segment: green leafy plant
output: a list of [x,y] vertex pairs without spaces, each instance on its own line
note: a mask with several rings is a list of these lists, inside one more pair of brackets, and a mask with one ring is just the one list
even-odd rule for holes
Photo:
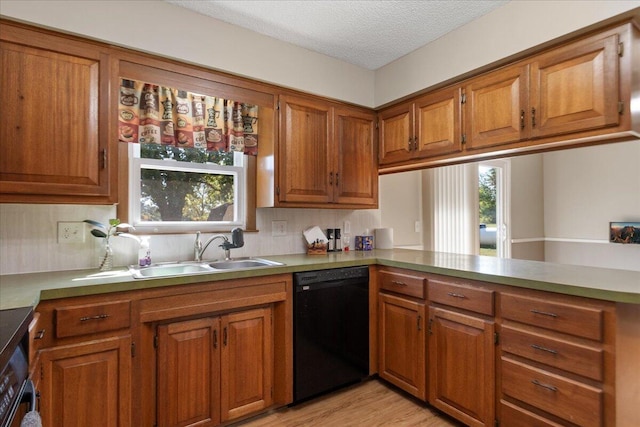
[[84,220],[84,222],[89,224],[95,227],[90,231],[93,236],[98,238],[102,238],[106,239],[107,245],[111,236],[115,236],[122,235],[128,233],[118,232],[117,229],[120,228],[133,228],[130,224],[126,223],[122,223],[119,219],[115,218],[109,220],[109,225],[107,226],[99,222],[92,220]]

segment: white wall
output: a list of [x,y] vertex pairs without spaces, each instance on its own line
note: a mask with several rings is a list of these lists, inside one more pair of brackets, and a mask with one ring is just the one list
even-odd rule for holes
[[[90,219],[105,223],[116,216],[116,206],[0,204],[0,274],[5,274],[97,268],[102,240],[89,235],[90,227],[86,227],[85,243],[57,244],[57,221],[80,221]],[[316,224],[322,228],[342,228],[346,220],[351,223],[351,236],[380,227],[380,210],[351,211],[322,209],[277,209],[265,208],[257,211],[257,226],[260,231],[256,233],[245,233],[245,244],[243,248],[232,250],[232,256],[260,256],[297,253],[304,253],[307,248],[301,231]],[[196,234],[175,234],[171,235],[155,235],[151,237],[152,262],[161,262],[193,259],[193,245]],[[137,263],[138,245],[134,240],[114,236],[112,240],[114,251],[114,265],[123,266]],[[274,219],[287,221],[287,236],[271,237],[271,223]],[[224,257],[222,250],[212,244],[207,251],[204,258],[213,259]],[[206,233],[202,239],[212,236]]]
[[544,227],[544,199],[543,154],[532,154],[528,155],[515,157],[510,160],[510,172],[511,176],[510,189],[510,230],[512,242],[511,253],[512,258],[544,261],[544,240],[545,236]]
[[628,269],[640,271],[640,245],[609,244],[609,222],[624,221],[640,222],[640,141],[628,142],[546,153],[543,155],[544,187],[545,260],[551,262]]
[[399,98],[447,80],[590,25],[604,20],[640,6],[639,1],[525,1],[513,0],[505,5],[445,35],[439,39],[377,70],[375,78],[375,105],[379,106]]
[[381,214],[381,226],[393,228],[394,240],[394,246],[422,246],[422,237],[420,231],[416,232],[415,227],[416,221],[422,223],[422,183],[421,170],[380,176],[379,181],[379,203]]
[[6,17],[87,37],[225,71],[284,86],[372,107],[374,96],[373,90],[374,72],[220,21],[162,1],[153,0],[107,1],[73,1],[1,0],[0,5],[0,14]]

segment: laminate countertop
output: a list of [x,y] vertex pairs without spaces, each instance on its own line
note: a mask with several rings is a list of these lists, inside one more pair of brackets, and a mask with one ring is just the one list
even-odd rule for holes
[[108,272],[100,272],[95,269],[0,275],[0,309],[30,306],[35,307],[39,301],[52,299],[100,294],[213,281],[351,266],[376,264],[493,283],[523,288],[540,290],[622,303],[640,304],[640,271],[635,271],[566,265],[542,262],[403,249],[354,251],[316,255],[297,254],[289,255],[265,256],[260,258],[278,261],[286,265],[158,278],[134,279],[125,266]]

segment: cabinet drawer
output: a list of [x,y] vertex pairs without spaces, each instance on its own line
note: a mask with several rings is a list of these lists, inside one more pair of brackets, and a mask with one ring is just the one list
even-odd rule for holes
[[536,298],[505,294],[501,294],[500,301],[502,317],[527,324],[594,340],[601,341],[603,337],[603,310],[599,309],[558,302],[553,302]]
[[414,275],[405,274],[397,272],[384,271],[380,271],[379,275],[380,283],[380,288],[386,290],[413,297],[425,299],[425,290],[426,278]]
[[503,325],[500,340],[503,351],[555,367],[599,381],[603,380],[603,349],[581,345],[535,333],[523,331]]
[[61,338],[114,330],[126,328],[130,326],[130,301],[113,301],[115,302],[81,305],[77,305],[55,309],[55,317],[56,337]]
[[514,427],[562,427],[562,426],[545,418],[532,413],[524,409],[505,401],[501,401],[500,404],[501,424],[505,426]]
[[502,357],[502,390],[504,394],[516,399],[527,403],[566,420],[584,427],[601,426],[602,422],[603,391],[599,389],[514,361]]
[[438,280],[428,279],[428,293],[430,301],[480,313],[493,316],[494,312],[494,291],[478,288]]

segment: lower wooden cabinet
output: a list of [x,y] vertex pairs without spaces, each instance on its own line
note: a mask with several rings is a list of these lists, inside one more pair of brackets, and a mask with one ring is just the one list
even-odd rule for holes
[[495,415],[495,365],[494,322],[482,318],[440,308],[429,307],[429,403],[437,408],[470,426],[485,426],[494,425]]
[[130,335],[96,340],[80,344],[55,347],[42,351],[40,356],[41,368],[40,392],[44,397],[41,401],[40,411],[44,426],[85,427],[96,427],[131,426],[131,340]]
[[426,367],[425,304],[416,301],[387,294],[379,293],[379,376],[420,399],[426,400]]
[[212,426],[262,410],[272,405],[273,359],[273,337],[271,325],[271,307],[241,311],[225,315],[170,323],[158,326],[157,383],[157,425],[161,427],[178,426]]

